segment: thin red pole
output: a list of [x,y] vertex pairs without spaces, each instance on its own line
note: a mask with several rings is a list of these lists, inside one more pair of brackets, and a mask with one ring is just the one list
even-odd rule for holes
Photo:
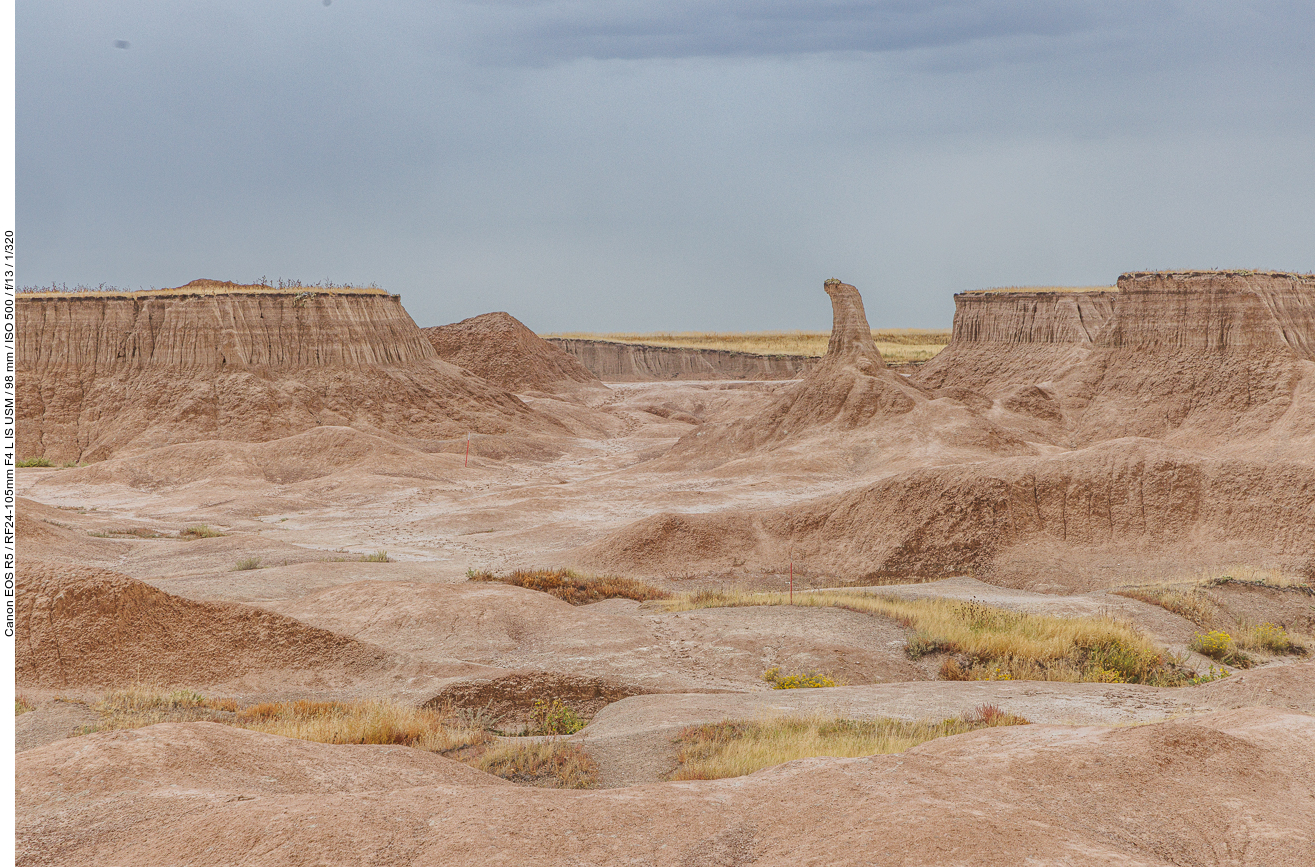
[[793,603],[793,563],[792,546],[790,552],[789,577],[789,600],[791,606]]

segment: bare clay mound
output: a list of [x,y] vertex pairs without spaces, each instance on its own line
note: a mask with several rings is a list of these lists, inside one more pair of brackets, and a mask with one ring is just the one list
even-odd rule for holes
[[957,460],[1003,454],[1025,454],[1031,452],[1016,433],[983,416],[992,401],[965,388],[931,391],[888,369],[873,340],[861,297],[855,287],[832,279],[824,287],[832,302],[833,328],[826,355],[810,369],[800,383],[769,406],[745,419],[689,432],[654,466],[670,470],[707,469],[738,460],[760,460],[770,453],[773,461],[779,461],[794,447],[803,461],[818,468],[841,466],[846,471],[906,460],[910,454],[941,460]]
[[494,780],[446,758],[401,748],[303,743],[208,723],[162,724],[139,730],[96,734],[24,752],[17,759],[18,864],[279,865],[352,862],[380,865],[443,864],[521,864],[784,865],[817,864],[942,865],[1092,864],[1157,866],[1250,863],[1284,867],[1310,864],[1315,824],[1315,717],[1254,708],[1130,728],[1027,726],[991,729],[933,741],[898,755],[800,760],[737,779],[586,791],[528,789]]
[[467,370],[512,392],[538,391],[554,392],[575,390],[582,384],[601,386],[601,382],[572,355],[544,340],[507,312],[494,312],[470,318],[453,324],[420,329],[440,358]]
[[15,678],[20,687],[60,689],[123,687],[145,682],[157,686],[222,684],[276,671],[295,671],[301,676],[334,671],[361,677],[397,664],[385,650],[266,611],[233,604],[193,602],[155,589],[142,582],[114,572],[35,562],[25,562],[20,574],[16,616],[23,639],[16,644]]
[[993,583],[1085,591],[1124,581],[1141,560],[1169,557],[1183,566],[1224,566],[1240,562],[1280,563],[1295,572],[1315,571],[1315,469],[1300,463],[1258,463],[1204,457],[1150,440],[1129,438],[1054,457],[1001,459],[953,467],[934,467],[897,474],[860,490],[775,509],[695,514],[659,514],[631,525],[576,553],[582,565],[645,575],[683,574],[691,570],[729,571],[733,566],[770,571],[778,570],[792,545],[795,563],[815,572],[858,581],[974,574]]
[[253,288],[218,283],[217,292],[132,293],[112,296],[26,295],[18,300],[18,452],[25,457],[43,456],[56,461],[97,461],[124,450],[203,440],[268,441],[326,425],[347,426],[429,445],[469,433],[564,433],[559,424],[531,409],[510,393],[440,359],[395,297],[379,292],[339,293],[244,291]]

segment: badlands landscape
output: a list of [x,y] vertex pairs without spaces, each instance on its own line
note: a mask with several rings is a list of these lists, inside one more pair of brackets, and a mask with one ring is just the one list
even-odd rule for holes
[[1261,271],[1127,272],[1109,289],[959,293],[950,343],[929,361],[895,366],[877,348],[859,290],[838,280],[800,289],[834,312],[827,352],[819,358],[542,339],[506,312],[420,329],[395,296],[377,289],[284,289],[207,281],[151,292],[23,294],[18,302],[19,517],[17,815],[20,865],[1043,865],[1312,865],[1315,852],[1315,276]]

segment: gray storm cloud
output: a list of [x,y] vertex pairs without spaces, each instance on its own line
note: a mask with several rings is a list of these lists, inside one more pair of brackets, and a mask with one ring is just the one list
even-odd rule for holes
[[56,1],[18,6],[18,169],[21,281],[171,286],[196,277],[374,281],[398,293],[422,326],[506,308],[538,330],[825,327],[826,311],[814,298],[819,280],[839,273],[863,290],[874,324],[945,326],[953,291],[990,285],[1110,282],[1122,269],[1194,266],[1311,268],[1313,167],[1314,11],[1302,3],[779,2],[489,3],[236,2],[76,4]]

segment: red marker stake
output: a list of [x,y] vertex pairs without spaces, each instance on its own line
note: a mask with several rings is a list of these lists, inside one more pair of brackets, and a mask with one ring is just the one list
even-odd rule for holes
[[792,549],[791,547],[789,570],[789,600],[791,606],[793,603],[793,564]]
[[465,458],[465,466],[468,467],[469,463],[470,441],[470,435],[468,434],[467,444]]

